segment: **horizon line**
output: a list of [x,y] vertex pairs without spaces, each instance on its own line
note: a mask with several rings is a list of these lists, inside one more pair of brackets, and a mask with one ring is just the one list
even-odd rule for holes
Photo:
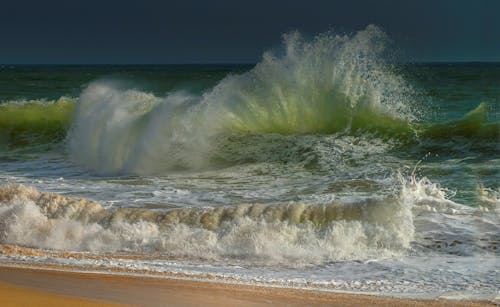
[[[183,65],[187,66],[192,65],[194,66],[199,65],[256,65],[260,62],[190,62],[185,62],[183,63],[0,63],[0,66],[152,66],[156,65],[161,66],[179,66]],[[500,64],[500,60],[491,61],[489,60],[457,60],[453,61],[433,60],[427,60],[423,61],[403,61],[395,63],[397,64],[465,64],[469,63],[472,64],[476,63],[493,64]]]

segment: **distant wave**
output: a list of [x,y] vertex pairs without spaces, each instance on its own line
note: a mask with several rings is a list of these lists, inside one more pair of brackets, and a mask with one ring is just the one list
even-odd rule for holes
[[479,140],[500,140],[500,122],[488,122],[488,105],[485,103],[480,103],[476,108],[466,114],[462,119],[433,125],[422,125],[422,138],[439,139],[447,139],[451,137],[479,138]]

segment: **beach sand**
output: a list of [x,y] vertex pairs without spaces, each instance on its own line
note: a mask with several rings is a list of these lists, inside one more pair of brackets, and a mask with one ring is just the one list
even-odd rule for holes
[[0,306],[8,307],[9,306],[79,306],[83,307],[98,306],[125,306],[120,304],[90,299],[85,299],[72,296],[61,295],[46,291],[38,290],[31,288],[18,286],[8,283],[0,282]]
[[140,277],[101,273],[87,273],[73,272],[49,269],[8,267],[0,267],[0,306],[115,306],[124,305],[157,306],[251,306],[274,305],[301,306],[459,306],[489,306],[494,304],[487,302],[474,302],[439,300],[421,300],[399,299],[375,296],[329,292],[229,284],[200,281],[193,281],[176,279]]

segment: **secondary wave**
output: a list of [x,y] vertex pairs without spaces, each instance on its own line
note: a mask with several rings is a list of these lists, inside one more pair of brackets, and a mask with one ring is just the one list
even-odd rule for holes
[[267,264],[278,263],[293,265],[311,264],[334,260],[350,260],[396,256],[408,249],[413,236],[413,229],[411,209],[411,199],[403,195],[385,199],[371,199],[350,203],[335,203],[320,205],[308,205],[301,203],[290,203],[278,205],[248,204],[214,208],[187,208],[158,211],[143,209],[128,209],[106,210],[100,204],[84,199],[75,199],[56,194],[42,193],[33,188],[17,185],[7,185],[0,188],[0,243],[64,250],[99,252],[127,251],[155,253],[168,256],[209,259],[219,259],[230,258]]
[[446,139],[452,137],[465,137],[469,138],[474,137],[483,140],[490,140],[497,141],[500,136],[500,122],[488,122],[488,105],[484,102],[479,104],[476,108],[469,112],[459,120],[447,122],[446,123],[422,126],[422,138],[439,139]]
[[250,263],[296,265],[318,264],[342,260],[359,260],[400,256],[408,251],[430,253],[498,253],[498,208],[498,191],[482,188],[478,191],[482,199],[481,205],[476,208],[459,205],[447,199],[445,191],[425,178],[417,180],[413,177],[407,180],[400,176],[401,189],[397,194],[380,197],[371,197],[350,201],[341,201],[319,204],[307,204],[296,202],[277,204],[236,204],[231,206],[198,208],[181,208],[164,211],[128,208],[105,209],[98,203],[89,200],[66,197],[58,194],[42,193],[31,187],[10,184],[0,187],[0,244],[14,244],[31,247],[71,251],[84,251],[96,253],[125,251],[191,259],[235,260]]

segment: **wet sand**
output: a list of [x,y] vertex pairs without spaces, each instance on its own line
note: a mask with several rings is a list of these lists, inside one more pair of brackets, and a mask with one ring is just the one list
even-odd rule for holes
[[101,306],[123,306],[123,305],[114,303],[89,299],[84,299],[76,297],[61,295],[29,288],[16,286],[8,283],[0,282],[0,306],[8,307],[13,306],[78,306],[82,307]]
[[251,306],[274,305],[301,306],[443,306],[493,306],[493,303],[438,300],[420,300],[396,299],[376,296],[317,291],[228,284],[200,281],[192,281],[175,279],[140,277],[107,274],[81,273],[43,269],[32,269],[0,266],[0,306],[31,306],[35,305],[68,306],[117,306],[116,304],[147,306]]

